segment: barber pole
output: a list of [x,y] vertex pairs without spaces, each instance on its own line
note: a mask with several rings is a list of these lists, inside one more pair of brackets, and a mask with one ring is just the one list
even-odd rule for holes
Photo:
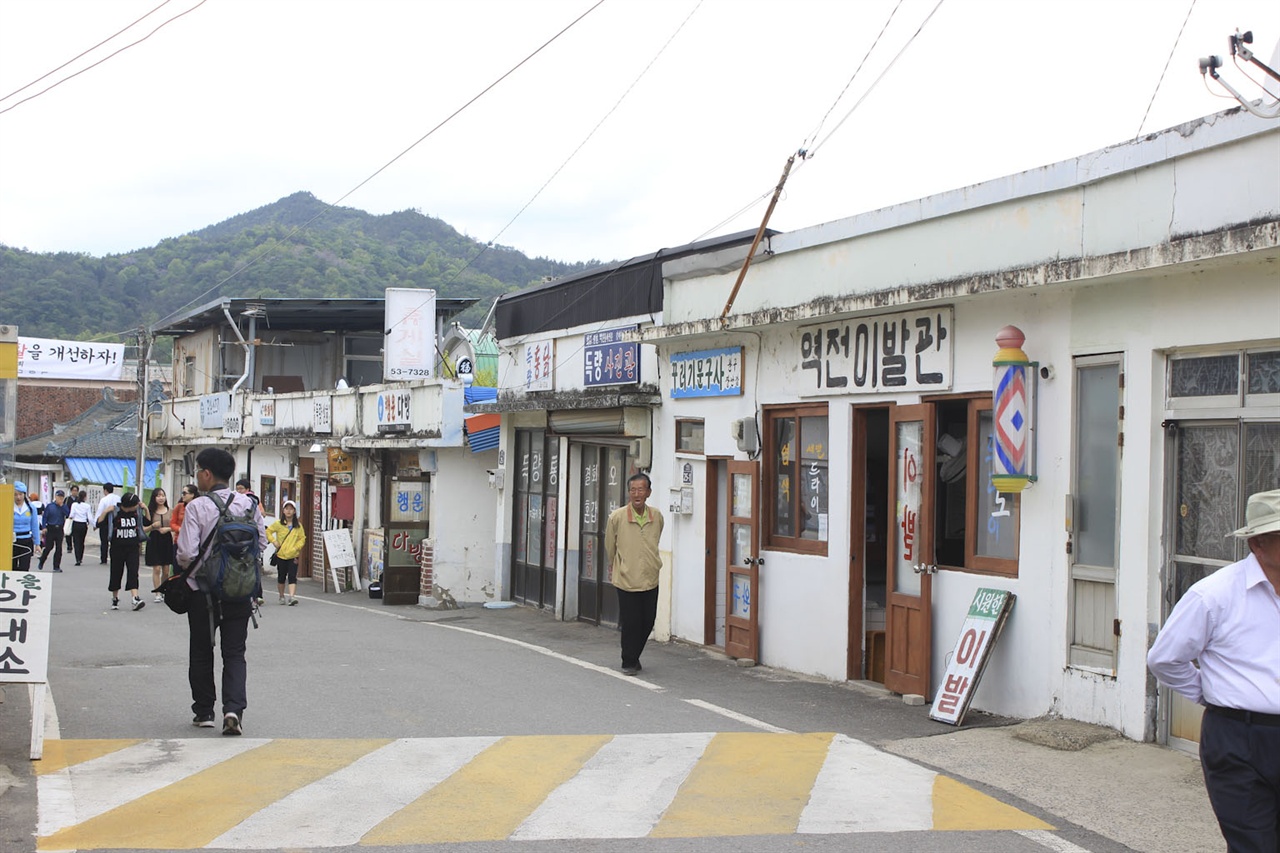
[[1031,417],[1032,364],[1021,348],[1027,337],[1017,326],[1009,325],[999,330],[995,339],[1000,348],[994,357],[993,426],[994,438],[992,484],[998,492],[1019,492],[1025,489],[1034,478],[1032,470],[1033,439]]

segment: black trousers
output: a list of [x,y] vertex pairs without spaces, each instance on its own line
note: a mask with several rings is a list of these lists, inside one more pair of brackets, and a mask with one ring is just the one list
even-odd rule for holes
[[34,541],[32,537],[23,537],[14,539],[12,547],[12,571],[25,573],[30,571],[31,558],[34,553]]
[[639,667],[640,658],[655,623],[658,598],[658,587],[649,590],[638,592],[629,592],[617,588],[619,607],[619,625],[621,633],[621,661],[624,668]]
[[1280,849],[1280,726],[1257,724],[1229,718],[1206,709],[1202,721],[1200,753],[1207,791],[1230,853],[1278,853]]
[[108,523],[104,520],[101,527],[98,530],[101,548],[101,554],[100,563],[107,563],[109,557],[110,531]]
[[88,526],[87,522],[81,522],[77,521],[72,524],[71,545],[69,550],[73,551],[76,565],[82,563]]
[[38,567],[43,570],[46,560],[52,551],[53,557],[53,566],[56,570],[61,568],[63,548],[64,531],[62,527],[52,526],[46,528],[46,543],[39,560]]
[[[189,626],[189,680],[192,696],[192,711],[199,716],[212,716],[217,696],[214,675],[214,641],[211,627],[215,626],[220,638],[222,664],[221,681],[223,714],[233,712],[242,718],[247,704],[247,682],[246,645],[251,602],[221,602],[196,591],[191,597],[191,605],[187,613]],[[210,606],[214,617],[211,623]]]
[[113,599],[121,588],[122,578],[125,590],[137,590],[139,585],[139,546],[135,543],[113,545],[110,550],[109,584],[108,588],[113,594]]

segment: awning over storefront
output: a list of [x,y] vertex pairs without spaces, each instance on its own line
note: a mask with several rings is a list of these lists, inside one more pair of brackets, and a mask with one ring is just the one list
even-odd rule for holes
[[[106,458],[69,457],[64,460],[73,480],[79,483],[104,484],[109,483],[119,486],[137,487],[135,459]],[[160,460],[146,460],[144,466],[144,488],[154,487]]]
[[473,452],[479,452],[498,448],[500,440],[500,430],[501,416],[497,414],[481,414],[468,417],[464,421],[468,443]]

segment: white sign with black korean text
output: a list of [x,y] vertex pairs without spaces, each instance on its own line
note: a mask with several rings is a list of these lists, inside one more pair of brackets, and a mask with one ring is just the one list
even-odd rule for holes
[[921,391],[930,392],[950,389],[953,381],[953,310],[950,305],[937,309],[841,320],[799,328],[795,334],[795,363],[798,368],[797,392],[803,396]]

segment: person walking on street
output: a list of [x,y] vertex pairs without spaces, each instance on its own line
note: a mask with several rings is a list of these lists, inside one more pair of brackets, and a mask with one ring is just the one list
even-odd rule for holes
[[170,520],[171,540],[173,547],[173,559],[172,566],[174,573],[181,571],[177,561],[176,545],[182,522],[184,518],[187,504],[200,494],[198,488],[195,484],[189,484],[183,487],[178,501],[174,507]]
[[115,494],[113,484],[109,483],[103,485],[103,497],[99,500],[95,512],[95,522],[99,535],[101,547],[100,562],[106,565],[109,556],[110,530],[107,521],[108,516],[115,510],[120,501],[120,496]]
[[29,572],[32,555],[40,554],[40,517],[36,509],[27,499],[27,485],[21,481],[15,481],[13,485],[14,489],[14,514],[12,556],[12,571]]
[[147,521],[140,508],[140,499],[136,492],[130,492],[122,496],[118,506],[108,516],[105,523],[109,533],[110,549],[109,590],[112,594],[111,610],[119,610],[118,593],[123,582],[131,597],[133,610],[137,611],[145,607],[145,602],[138,596],[139,580],[140,549],[144,540]]
[[90,525],[93,521],[93,511],[86,499],[86,495],[82,493],[76,495],[70,506],[69,513],[72,523],[71,541],[69,550],[73,552],[76,566],[80,566],[83,560],[86,536]]
[[[153,582],[153,590],[158,589],[167,576],[174,557],[174,549],[170,522],[173,510],[169,507],[165,490],[157,487],[152,493],[148,506],[149,523],[146,527],[147,537],[147,564],[152,568]],[[163,598],[158,592],[154,592],[154,602],[163,603]]]
[[44,530],[44,545],[37,568],[43,571],[46,558],[53,552],[53,572],[62,572],[61,563],[63,551],[64,528],[68,515],[68,511],[65,505],[66,496],[63,490],[56,490],[53,504],[47,505],[41,517],[41,525]]
[[187,585],[197,593],[191,596],[188,614],[189,638],[189,680],[192,693],[193,726],[215,727],[214,706],[217,696],[214,679],[213,634],[215,627],[221,637],[223,735],[239,736],[242,732],[243,718],[247,704],[245,652],[248,624],[255,601],[220,601],[203,589],[198,581],[199,567],[209,555],[203,552],[216,529],[220,512],[209,493],[215,493],[233,515],[253,511],[258,527],[258,544],[260,551],[268,544],[260,507],[252,497],[234,492],[228,484],[235,471],[235,458],[225,450],[210,447],[203,450],[196,457],[196,483],[202,495],[188,503],[177,539],[177,557],[180,565],[191,570]]
[[1201,724],[1200,757],[1208,795],[1230,853],[1275,853],[1280,850],[1280,493],[1279,489],[1254,494],[1247,500],[1246,525],[1230,535],[1246,540],[1250,553],[1244,559],[1220,569],[1191,586],[1170,613],[1147,656],[1148,668],[1163,685],[1205,708]]
[[639,473],[628,478],[629,502],[611,513],[607,521],[604,550],[612,566],[612,583],[617,589],[621,638],[621,669],[626,675],[637,675],[642,668],[640,658],[655,623],[658,598],[659,574],[662,564],[658,546],[665,520],[657,508],[647,506],[646,502],[651,493],[651,480],[647,474]]
[[[298,563],[298,557],[306,543],[306,535],[298,515],[296,502],[287,499],[281,507],[281,518],[273,523],[267,530],[267,538],[276,549],[271,562],[277,567],[279,600],[279,605],[297,605],[296,590]],[[288,595],[286,600],[286,587]]]

